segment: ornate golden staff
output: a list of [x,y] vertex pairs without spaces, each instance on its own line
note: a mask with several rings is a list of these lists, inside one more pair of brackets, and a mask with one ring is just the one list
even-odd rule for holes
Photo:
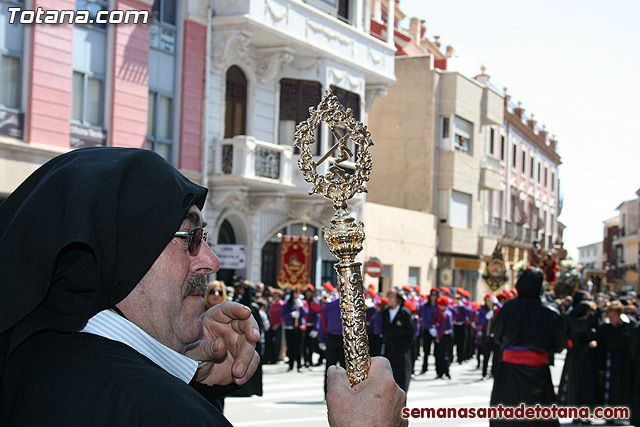
[[[355,258],[362,249],[362,244],[365,239],[364,224],[360,221],[356,225],[347,208],[347,200],[359,192],[367,192],[363,183],[369,180],[373,160],[367,148],[373,144],[366,126],[352,117],[352,111],[344,108],[329,89],[317,107],[310,107],[310,118],[296,126],[294,146],[300,150],[298,165],[302,172],[306,181],[314,184],[308,194],[318,193],[331,200],[336,211],[333,217],[329,228],[323,227],[325,241],[328,245],[330,252],[340,260],[335,266],[337,272],[346,367],[347,375],[352,386],[366,379],[371,364],[366,326],[365,303],[363,293],[363,282],[361,272],[361,263],[355,262]],[[337,142],[316,164],[309,146],[314,143],[314,131],[323,122],[329,127]],[[356,172],[350,175],[338,165],[353,156],[347,145],[348,138],[352,140],[356,145],[355,162]],[[317,166],[334,154],[335,161],[325,176],[317,174]],[[334,128],[341,123],[346,127],[347,131],[343,137]]]

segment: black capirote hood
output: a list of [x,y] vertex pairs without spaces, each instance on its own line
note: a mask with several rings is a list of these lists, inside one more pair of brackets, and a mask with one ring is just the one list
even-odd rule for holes
[[0,376],[12,351],[32,334],[42,330],[69,332],[79,331],[94,314],[119,302],[131,292],[171,239],[191,206],[203,207],[208,190],[191,182],[160,156],[148,150],[131,148],[96,147],[76,150],[56,157],[45,164],[28,177],[0,206]]

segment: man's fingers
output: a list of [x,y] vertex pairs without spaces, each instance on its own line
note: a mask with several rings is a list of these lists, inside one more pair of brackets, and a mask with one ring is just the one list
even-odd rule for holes
[[205,317],[211,312],[211,316],[213,320],[218,322],[229,323],[234,320],[246,320],[251,316],[251,312],[250,308],[235,302],[227,301],[227,302],[217,305],[208,311]]
[[185,349],[184,354],[193,360],[200,361],[210,361],[222,359],[226,356],[227,348],[223,339],[218,338],[216,339],[210,339],[200,340],[190,344]]
[[245,335],[250,342],[256,343],[260,341],[260,334],[258,325],[255,319],[251,315],[251,317],[245,320],[237,322],[237,325],[240,329],[240,333]]
[[234,371],[234,382],[239,385],[246,383],[253,375],[257,369],[259,365],[260,361],[260,357],[256,351],[253,351],[252,357],[242,375],[238,376],[235,375],[235,368]]
[[335,365],[329,367],[327,373],[327,396],[331,390],[337,389],[341,389],[350,388],[350,384],[347,378],[346,374],[346,370],[341,367]]
[[243,336],[239,336],[235,343],[235,348],[230,348],[230,354],[234,357],[234,361],[232,369],[232,373],[235,378],[240,378],[245,375],[255,353],[255,349],[256,345],[255,342],[249,341]]

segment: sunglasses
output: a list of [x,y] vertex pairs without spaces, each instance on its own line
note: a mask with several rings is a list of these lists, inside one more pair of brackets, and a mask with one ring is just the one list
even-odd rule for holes
[[209,291],[209,295],[217,295],[222,296],[222,291],[218,289],[213,289]]
[[200,227],[196,227],[189,232],[182,231],[174,233],[174,236],[180,238],[184,239],[188,239],[188,250],[191,255],[197,256],[199,252],[201,243],[202,241],[207,242],[208,232],[204,231],[204,228]]

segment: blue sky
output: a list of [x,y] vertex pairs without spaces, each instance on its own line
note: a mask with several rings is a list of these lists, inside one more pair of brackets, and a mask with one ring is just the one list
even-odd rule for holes
[[560,169],[561,189],[564,205],[560,220],[568,227],[565,231],[565,246],[573,257],[577,259],[577,247],[602,240],[604,220],[617,215],[616,207],[623,201],[633,199],[640,186],[640,141],[638,126],[632,125],[640,122],[640,27],[637,23],[640,18],[640,0],[484,0],[400,0],[400,9],[408,16],[401,25],[408,29],[408,18],[413,16],[426,21],[427,35],[432,41],[434,35],[439,35],[442,46],[453,45],[456,56],[469,58],[472,74],[479,73],[480,66],[484,64],[493,84],[499,88],[506,86],[514,102],[520,101],[527,114],[534,113],[539,125],[545,124],[549,132],[556,135],[563,164]]

